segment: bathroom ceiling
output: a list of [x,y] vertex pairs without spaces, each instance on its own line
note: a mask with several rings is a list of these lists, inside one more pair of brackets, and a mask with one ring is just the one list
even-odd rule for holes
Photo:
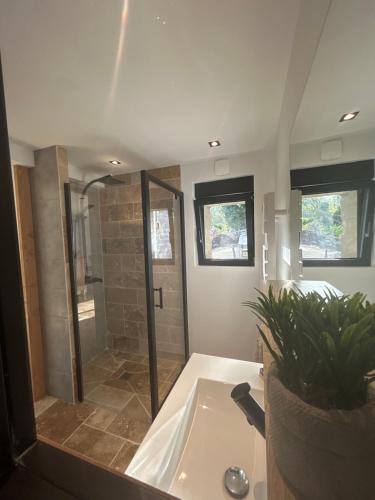
[[[68,146],[70,162],[79,168],[115,168],[106,161],[119,158],[129,168],[148,168],[217,155],[229,155],[269,147],[275,140],[300,0],[86,0],[0,0],[0,45],[2,53],[9,129],[11,138],[37,148],[57,144]],[[220,148],[209,148],[208,140],[221,140]]]
[[[293,143],[309,141],[358,132],[375,127],[375,4],[374,0],[333,0],[325,25],[294,127],[292,138]],[[361,111],[354,120],[340,123],[339,119],[343,114],[354,111]]]

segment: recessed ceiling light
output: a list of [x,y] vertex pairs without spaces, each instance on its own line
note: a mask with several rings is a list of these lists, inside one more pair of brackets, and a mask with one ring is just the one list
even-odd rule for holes
[[353,120],[359,113],[359,111],[355,111],[357,112],[353,112],[347,113],[343,115],[342,116],[339,121],[341,121],[340,122]]
[[109,163],[113,165],[120,165],[121,163],[120,161],[116,160],[110,160]]
[[209,141],[208,143],[210,147],[216,147],[220,146],[220,142],[219,140],[215,140],[213,141]]

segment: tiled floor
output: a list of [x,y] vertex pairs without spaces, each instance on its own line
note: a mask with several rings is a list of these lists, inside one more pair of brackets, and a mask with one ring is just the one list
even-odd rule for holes
[[[36,404],[37,430],[39,436],[70,450],[77,452],[93,461],[124,473],[133,456],[151,424],[150,407],[150,391],[148,359],[144,356],[106,350],[87,365],[84,370],[84,384],[85,402],[77,404],[67,403],[48,396]],[[159,398],[162,402],[171,387],[181,369],[181,362],[163,358],[158,361],[159,391]]]

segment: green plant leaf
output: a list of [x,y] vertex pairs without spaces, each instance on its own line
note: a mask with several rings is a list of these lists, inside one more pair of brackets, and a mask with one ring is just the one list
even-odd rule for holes
[[368,374],[375,369],[375,304],[371,304],[361,292],[353,295],[337,296],[328,289],[323,297],[315,292],[304,294],[299,291],[282,291],[275,296],[271,287],[266,294],[259,291],[258,300],[245,303],[255,315],[260,324],[268,328],[275,344],[276,350],[272,348],[261,327],[257,325],[261,336],[277,364],[282,381],[287,387],[309,403],[324,408],[334,408],[351,409],[363,405],[366,401],[369,379]]

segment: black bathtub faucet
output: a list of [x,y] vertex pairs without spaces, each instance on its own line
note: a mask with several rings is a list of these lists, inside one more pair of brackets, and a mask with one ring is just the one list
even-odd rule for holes
[[265,412],[257,402],[250,394],[251,387],[246,381],[234,387],[231,393],[231,396],[234,401],[244,413],[246,417],[248,422],[256,428],[261,435],[265,438]]

